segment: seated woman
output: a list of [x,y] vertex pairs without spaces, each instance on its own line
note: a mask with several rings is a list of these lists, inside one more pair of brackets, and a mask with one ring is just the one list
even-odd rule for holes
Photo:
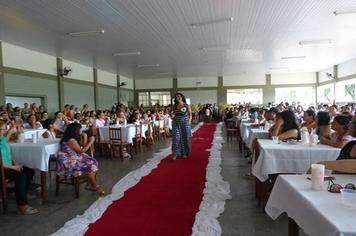
[[309,132],[317,127],[317,125],[315,121],[315,117],[316,115],[314,110],[308,109],[308,110],[304,112],[303,118],[304,122],[301,125],[301,127],[305,127],[307,128]]
[[27,192],[34,172],[30,169],[18,164],[12,157],[10,148],[7,142],[9,139],[14,128],[12,125],[8,131],[6,128],[6,123],[2,120],[0,120],[0,148],[5,177],[5,178],[10,179],[15,181],[15,193],[17,205],[19,210],[20,214],[27,215],[34,214],[39,212],[38,210],[28,205],[27,196]]
[[320,111],[317,113],[316,120],[317,127],[316,129],[316,133],[319,137],[319,140],[321,137],[330,138],[331,133],[330,116],[328,112],[324,111]]
[[116,124],[124,124],[126,120],[127,123],[126,117],[124,111],[120,111],[117,113]]
[[278,136],[279,139],[283,140],[293,138],[297,139],[298,137],[299,139],[299,129],[294,113],[290,110],[286,110],[280,113],[280,117],[277,119],[276,124],[272,127],[271,136]]
[[98,111],[96,117],[96,118],[93,122],[93,126],[96,127],[102,127],[106,125],[106,121],[104,112],[102,111]]
[[27,123],[26,123],[23,125],[25,129],[43,129],[43,128],[40,122],[36,120],[36,116],[34,115],[30,115],[27,119]]
[[332,136],[328,137],[321,137],[320,141],[323,145],[324,144],[339,148],[343,148],[347,143],[355,139],[350,135],[348,133],[349,128],[348,127],[351,120],[351,118],[347,116],[340,115],[335,117],[332,123],[332,127],[331,127],[335,132],[330,135]]
[[56,132],[58,129],[55,124],[55,119],[46,119],[48,120],[44,121],[43,127],[46,129],[47,129],[42,135],[43,138],[50,139],[56,139]]
[[83,144],[81,147],[81,125],[77,123],[72,123],[68,125],[68,126],[63,135],[63,137],[60,142],[61,146],[58,154],[57,161],[57,173],[60,175],[64,175],[68,177],[73,176],[79,176],[86,173],[88,179],[88,183],[86,189],[97,192],[100,196],[105,195],[105,192],[100,185],[97,184],[96,178],[96,174],[98,170],[98,162],[92,157],[84,152],[88,151],[95,140],[94,136],[90,137],[88,142]]

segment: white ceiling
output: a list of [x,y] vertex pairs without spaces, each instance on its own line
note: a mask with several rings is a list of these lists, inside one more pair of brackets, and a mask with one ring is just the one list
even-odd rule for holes
[[[4,41],[54,55],[116,73],[132,74],[137,78],[160,77],[157,73],[173,72],[179,76],[206,76],[269,73],[271,67],[288,67],[290,71],[317,71],[356,57],[356,15],[334,16],[333,11],[356,10],[356,0],[70,0],[0,0],[0,39]],[[91,30],[105,29],[105,34],[95,36],[75,38],[65,35],[70,32]],[[329,45],[299,46],[298,41],[303,40],[326,39],[332,39],[333,43]],[[193,23],[206,22],[233,16],[234,22],[213,24],[194,28],[189,25]],[[112,57],[113,52],[141,51],[141,56],[116,58]],[[160,68],[142,69],[135,68],[140,64],[160,64]],[[200,49],[207,47],[226,47],[227,50],[205,52]],[[280,60],[285,56],[306,56],[306,59],[288,60]]]

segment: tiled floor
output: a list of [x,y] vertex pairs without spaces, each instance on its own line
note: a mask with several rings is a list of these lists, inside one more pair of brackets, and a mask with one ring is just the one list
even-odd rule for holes
[[[225,236],[239,235],[243,236],[254,235],[258,236],[287,235],[287,222],[286,217],[273,221],[257,207],[254,195],[254,180],[243,175],[249,171],[249,166],[246,160],[242,155],[238,153],[238,146],[236,141],[230,142],[223,144],[222,155],[223,159],[222,166],[224,179],[230,182],[232,199],[227,201],[223,215],[219,219]],[[82,214],[97,198],[96,194],[85,190],[82,186],[79,200],[74,198],[74,192],[71,186],[63,186],[58,197],[55,196],[54,189],[54,179],[51,180],[49,188],[49,199],[43,202],[38,198],[30,200],[30,204],[39,209],[41,214],[30,216],[21,216],[17,214],[15,202],[13,198],[9,199],[9,212],[5,215],[0,215],[0,235],[4,236],[9,235],[47,235],[53,233],[62,226],[67,221],[79,214]],[[143,153],[135,156],[133,160],[108,159],[104,157],[97,158],[100,166],[99,181],[108,191],[121,178],[131,171],[136,169],[144,164],[146,160],[151,157],[157,150],[170,146],[170,138],[166,141],[156,145],[153,150],[145,149]]]

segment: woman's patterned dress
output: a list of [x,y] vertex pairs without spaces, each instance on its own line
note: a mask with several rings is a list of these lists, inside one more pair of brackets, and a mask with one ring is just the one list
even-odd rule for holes
[[71,149],[66,141],[61,144],[61,149],[58,154],[57,161],[57,172],[59,175],[63,175],[67,177],[74,176],[79,176],[87,173],[94,172],[98,171],[98,163],[95,158],[92,157],[85,153],[78,153]]
[[176,108],[173,112],[174,112],[174,116],[172,124],[172,132],[173,136],[172,143],[172,152],[174,156],[187,156],[190,154],[191,150],[191,127],[189,123],[189,113],[188,108],[185,104],[185,106],[179,109]]

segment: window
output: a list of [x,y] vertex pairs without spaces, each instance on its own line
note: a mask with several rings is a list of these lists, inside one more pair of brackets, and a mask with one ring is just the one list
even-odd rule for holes
[[169,91],[165,91],[161,92],[150,92],[150,96],[151,104],[152,106],[156,104],[162,105],[165,106],[169,105],[171,102],[170,103],[171,97],[171,95]]
[[140,106],[142,103],[144,107],[148,107],[149,105],[149,92],[139,92],[138,94],[138,98]]
[[317,99],[318,103],[333,103],[334,99],[334,85],[333,83],[325,85],[321,86],[320,85],[317,89]]
[[355,96],[356,88],[356,79],[352,79],[350,80],[338,82],[336,84],[336,102],[355,102],[356,100],[356,94]]
[[257,104],[262,104],[263,102],[263,91],[261,88],[257,88],[255,89],[233,89],[227,90],[227,103],[230,104],[246,103]]
[[302,105],[310,105],[315,103],[315,91],[313,87],[290,87],[285,88],[275,88],[275,103],[278,104],[281,102],[288,102],[290,103],[295,102],[299,103],[298,102]]

